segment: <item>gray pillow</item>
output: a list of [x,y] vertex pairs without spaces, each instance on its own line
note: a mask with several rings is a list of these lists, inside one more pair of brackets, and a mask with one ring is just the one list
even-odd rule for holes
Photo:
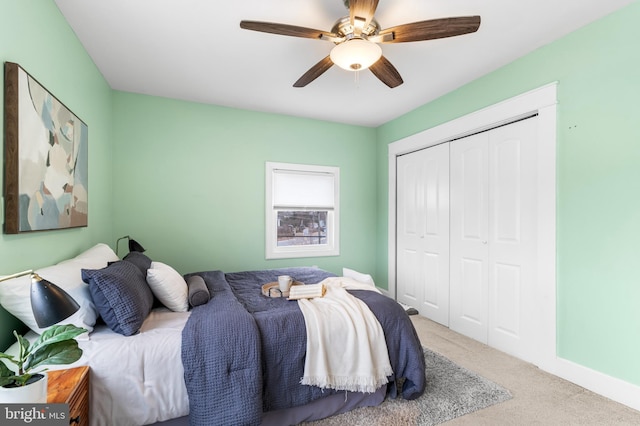
[[210,299],[210,293],[203,278],[197,275],[187,277],[188,292],[188,296],[189,302],[192,307],[208,303]]
[[109,264],[106,268],[95,270],[82,269],[82,279],[89,285],[89,289],[96,308],[106,324],[114,331],[125,336],[133,335],[138,333],[142,324],[149,314],[153,304],[153,295],[146,281],[145,276],[137,266],[130,262],[124,261],[120,261]]
[[151,267],[152,260],[141,252],[135,252],[135,251],[127,254],[123,259],[124,260],[132,263],[138,267],[146,277],[147,270]]

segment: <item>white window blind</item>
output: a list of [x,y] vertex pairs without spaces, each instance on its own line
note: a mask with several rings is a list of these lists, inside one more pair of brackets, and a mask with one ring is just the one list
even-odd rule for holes
[[333,173],[329,173],[273,169],[273,208],[280,209],[292,208],[303,209],[316,209],[333,210],[335,202],[335,179]]

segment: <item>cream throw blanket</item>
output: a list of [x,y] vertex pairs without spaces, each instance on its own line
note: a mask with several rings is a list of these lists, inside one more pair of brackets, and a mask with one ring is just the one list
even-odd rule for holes
[[307,349],[304,372],[301,384],[333,389],[357,392],[373,393],[381,386],[388,383],[388,376],[393,375],[383,330],[376,318],[364,302],[348,293],[346,289],[370,290],[379,292],[375,287],[344,277],[332,277],[322,281],[326,288],[325,296],[320,298],[297,300],[305,319],[307,335]]

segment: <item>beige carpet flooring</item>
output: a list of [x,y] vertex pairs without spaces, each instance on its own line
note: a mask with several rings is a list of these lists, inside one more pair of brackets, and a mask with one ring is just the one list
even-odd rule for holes
[[599,426],[614,425],[640,425],[640,412],[610,400],[574,384],[542,371],[531,364],[524,362],[450,330],[419,315],[410,316],[423,345],[445,356],[465,368],[485,377],[506,388],[512,393],[513,399],[507,401],[447,422],[446,425],[500,426],[505,425],[546,425],[550,426],[561,425]]

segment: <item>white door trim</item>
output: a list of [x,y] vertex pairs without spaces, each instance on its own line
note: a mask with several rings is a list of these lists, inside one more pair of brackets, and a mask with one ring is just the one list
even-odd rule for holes
[[555,371],[556,353],[556,161],[556,129],[557,83],[552,83],[467,115],[392,143],[388,146],[389,174],[388,250],[388,292],[394,298],[396,294],[396,157],[400,155],[452,140],[514,121],[537,113],[539,118],[538,151],[538,227],[539,233],[538,256],[539,291],[538,298],[540,324],[540,330],[537,336],[539,352],[533,355],[532,360],[539,367],[548,371]]

